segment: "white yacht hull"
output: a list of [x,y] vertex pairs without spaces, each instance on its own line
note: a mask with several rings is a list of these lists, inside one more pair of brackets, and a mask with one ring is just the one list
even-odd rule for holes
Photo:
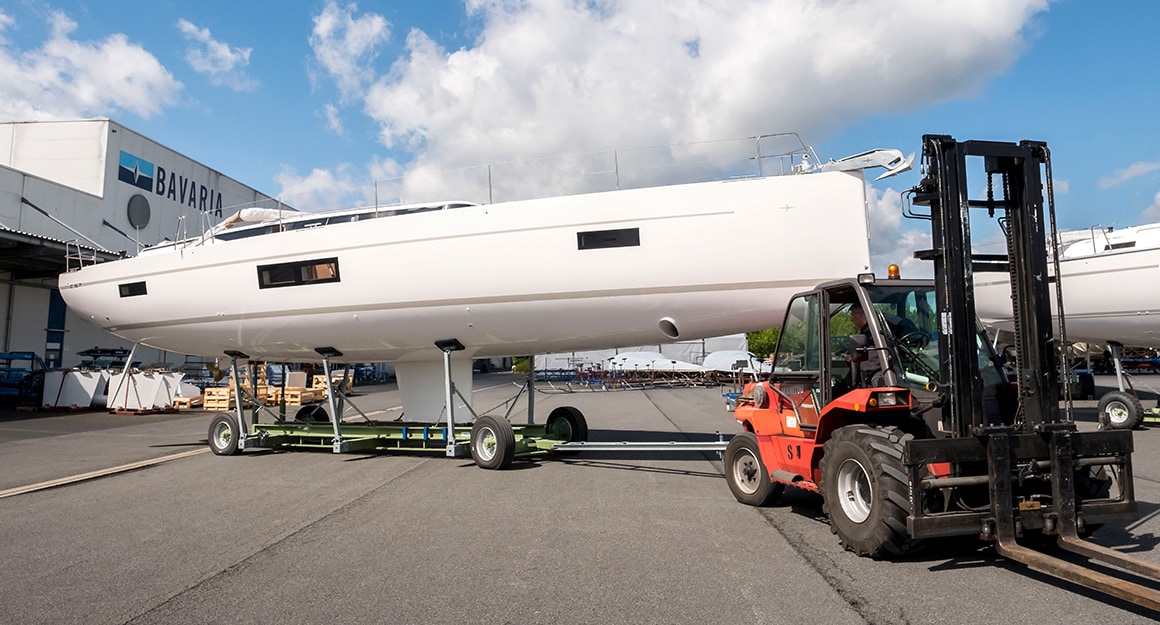
[[[1125,345],[1141,347],[1160,347],[1160,259],[1160,247],[1103,252],[1096,255],[1060,260],[1067,337],[1068,341],[1083,341],[1103,343],[1117,341]],[[987,274],[975,275],[975,292],[978,315],[985,325],[1004,330],[1012,330],[1009,280],[1004,274]],[[1053,315],[1058,315],[1053,300]]]
[[[457,338],[472,357],[530,354],[657,343],[727,334],[777,325],[790,294],[825,280],[869,270],[864,183],[860,172],[834,172],[641,189],[476,206],[380,218],[170,248],[61,274],[60,290],[69,307],[92,323],[128,340],[175,352],[212,356],[236,349],[260,360],[296,362],[318,360],[315,347],[333,347],[344,353],[344,362],[440,360],[434,340]],[[259,265],[337,258],[339,281],[259,289]],[[578,232],[638,230],[640,244],[578,250]],[[142,283],[142,292],[124,296],[121,287]]]

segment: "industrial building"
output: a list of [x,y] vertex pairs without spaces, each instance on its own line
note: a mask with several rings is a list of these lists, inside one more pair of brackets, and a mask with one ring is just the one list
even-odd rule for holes
[[[27,351],[39,353],[49,368],[77,366],[83,358],[77,353],[94,348],[129,348],[128,342],[99,329],[68,310],[57,288],[57,276],[84,258],[104,260],[135,254],[143,247],[166,240],[198,234],[243,206],[277,207],[279,201],[110,120],[0,122],[0,308],[5,314],[0,329],[0,347],[4,352]],[[186,356],[141,347],[133,359],[146,364],[166,362],[181,366]]]

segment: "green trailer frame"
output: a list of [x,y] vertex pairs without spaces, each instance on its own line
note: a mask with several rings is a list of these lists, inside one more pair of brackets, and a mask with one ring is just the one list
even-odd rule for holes
[[[209,426],[208,439],[211,450],[218,455],[233,455],[251,448],[276,449],[328,449],[335,453],[405,451],[441,451],[448,457],[470,457],[482,468],[503,469],[515,458],[559,450],[562,444],[586,442],[587,425],[581,412],[573,407],[557,407],[543,424],[512,425],[507,419],[489,415],[475,415],[472,425],[457,425],[453,398],[457,396],[470,406],[455,387],[451,374],[451,353],[464,348],[457,340],[450,339],[435,343],[444,353],[446,423],[378,422],[371,420],[343,391],[348,373],[337,387],[332,383],[330,359],[343,356],[337,349],[326,347],[316,349],[322,360],[329,412],[317,407],[302,407],[293,419],[288,419],[284,405],[276,412],[265,405],[253,390],[242,385],[238,362],[250,357],[239,351],[225,352],[231,359],[235,410],[216,415]],[[341,418],[347,403],[364,419],[365,423],[345,423]],[[262,422],[262,414],[271,415],[272,421]]]

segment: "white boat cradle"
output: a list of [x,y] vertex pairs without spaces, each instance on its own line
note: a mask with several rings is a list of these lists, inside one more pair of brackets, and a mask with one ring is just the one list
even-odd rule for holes
[[130,371],[127,376],[120,372],[111,372],[107,370],[50,370],[45,373],[44,390],[42,404],[46,409],[81,409],[93,407],[101,407],[119,411],[148,411],[165,410],[173,407],[175,398],[193,393],[200,395],[200,390],[195,386],[181,383],[184,373],[167,371]]

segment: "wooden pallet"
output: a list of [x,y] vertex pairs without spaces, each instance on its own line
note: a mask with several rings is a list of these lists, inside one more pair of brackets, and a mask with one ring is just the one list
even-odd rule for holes
[[224,411],[233,410],[235,403],[233,393],[231,388],[227,387],[210,387],[205,389],[203,397],[203,407],[205,410],[218,411]]
[[290,387],[285,389],[275,388],[272,394],[274,405],[280,404],[284,395],[286,405],[291,406],[300,406],[306,404],[313,403],[321,399],[312,389],[308,389],[301,387]]
[[179,408],[190,409],[196,406],[203,406],[203,395],[199,395],[194,397],[174,397],[173,404],[174,408]]
[[[325,375],[319,374],[313,376],[312,383],[312,389],[320,399],[325,399],[327,392]],[[349,394],[352,392],[353,382],[353,378],[347,378],[344,388],[342,389],[345,394]],[[341,378],[331,380],[335,387],[340,386]]]

